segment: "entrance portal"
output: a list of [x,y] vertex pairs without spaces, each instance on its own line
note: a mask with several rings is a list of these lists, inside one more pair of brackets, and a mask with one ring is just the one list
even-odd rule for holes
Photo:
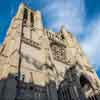
[[92,85],[89,80],[90,79],[86,79],[88,78],[83,75],[81,75],[80,80],[81,87],[85,95],[87,95],[89,93],[93,93],[94,95],[90,96],[90,95],[85,97],[87,97],[87,100],[98,100],[96,96],[95,95],[94,91]]

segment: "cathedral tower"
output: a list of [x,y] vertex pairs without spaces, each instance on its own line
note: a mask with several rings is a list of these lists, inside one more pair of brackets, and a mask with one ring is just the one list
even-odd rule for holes
[[21,4],[15,17],[13,18],[8,30],[6,37],[1,47],[0,48],[0,100],[99,100],[100,96],[100,85],[99,80],[94,70],[93,70],[80,46],[70,32],[67,32],[62,26],[59,32],[54,32],[51,30],[47,30],[43,27],[41,15],[40,11],[33,11],[23,4]]

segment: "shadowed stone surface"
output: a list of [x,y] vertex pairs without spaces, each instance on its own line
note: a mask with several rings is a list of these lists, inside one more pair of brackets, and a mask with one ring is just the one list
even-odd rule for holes
[[21,4],[15,17],[13,18],[8,30],[7,35],[1,47],[0,48],[0,80],[1,78],[0,85],[0,100],[99,100],[100,90],[100,83],[98,78],[94,70],[93,70],[80,46],[70,32],[66,32],[66,31],[63,26],[59,32],[54,32],[51,30],[47,30],[43,27],[42,22],[41,13],[38,11],[33,11],[23,4]]

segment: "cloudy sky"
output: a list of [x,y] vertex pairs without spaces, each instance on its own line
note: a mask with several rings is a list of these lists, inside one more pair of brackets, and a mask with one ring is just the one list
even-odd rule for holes
[[55,31],[59,31],[61,26],[64,25],[67,31],[69,31],[73,33],[73,34],[77,39],[81,46],[85,52],[90,61],[90,62],[93,66],[93,67],[96,71],[99,77],[100,77],[100,63],[99,59],[100,55],[100,18],[100,8],[99,3],[100,5],[100,0],[4,0],[0,1],[0,44],[2,44],[6,34],[6,32],[9,26],[9,24],[12,18],[16,13],[17,10],[20,3],[23,2],[28,5],[31,9],[36,10],[40,10],[42,14],[42,16],[44,27],[49,28],[50,28]]

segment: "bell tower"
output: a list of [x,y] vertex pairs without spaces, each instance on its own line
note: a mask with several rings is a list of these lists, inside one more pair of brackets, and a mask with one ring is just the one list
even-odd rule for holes
[[7,33],[6,37],[1,47],[0,48],[0,100],[95,100],[99,100],[100,96],[100,83],[98,78],[94,70],[93,70],[80,46],[75,38],[71,33],[67,31],[62,27],[59,32],[54,32],[51,30],[46,30],[43,26],[42,20],[41,13],[40,11],[34,11],[26,6],[25,4],[21,3],[16,14],[12,20],[8,30]]

